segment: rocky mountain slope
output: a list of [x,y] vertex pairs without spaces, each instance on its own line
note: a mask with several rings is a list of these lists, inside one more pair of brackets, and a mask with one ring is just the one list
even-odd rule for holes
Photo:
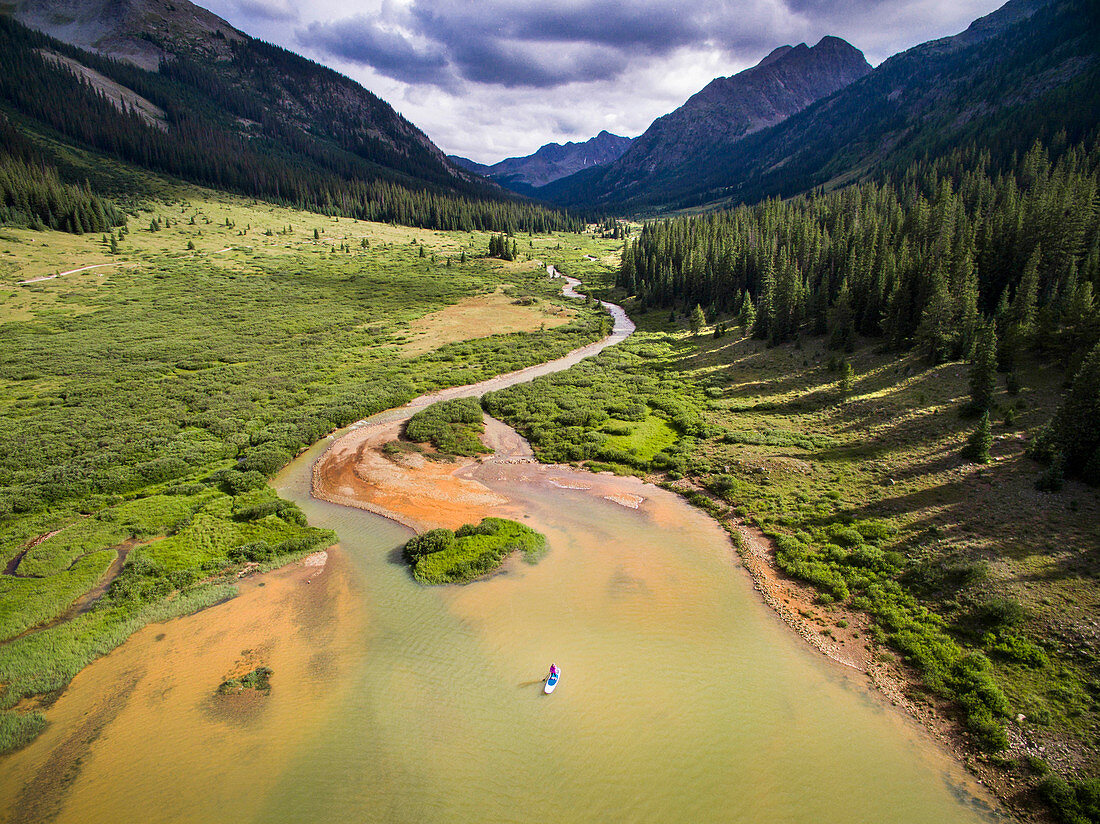
[[450,156],[450,160],[466,169],[473,171],[517,191],[530,192],[533,187],[537,188],[585,169],[608,164],[618,159],[632,144],[632,139],[615,135],[604,130],[586,142],[548,143],[529,156],[508,158],[492,165],[480,164],[462,157]]
[[803,43],[793,47],[788,45],[777,48],[757,65],[734,76],[717,78],[675,111],[656,120],[616,166],[625,176],[672,167],[692,158],[701,150],[727,146],[750,134],[777,123],[870,72],[871,68],[861,52],[840,38],[826,37],[812,48]]
[[730,77],[717,78],[675,111],[656,120],[617,161],[611,164],[596,178],[589,181],[591,198],[597,202],[626,199],[645,189],[652,175],[692,163],[700,154],[726,151],[743,138],[782,121],[819,99],[833,93],[870,72],[871,68],[861,52],[839,37],[825,37],[812,48],[805,44],[780,46],[755,66]]

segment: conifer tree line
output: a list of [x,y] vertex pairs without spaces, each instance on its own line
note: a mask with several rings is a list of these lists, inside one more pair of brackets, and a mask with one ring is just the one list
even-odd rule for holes
[[[76,49],[21,26],[10,18],[0,17],[0,101],[21,116],[20,123],[37,130],[44,126],[79,145],[141,167],[203,185],[322,213],[443,230],[547,231],[584,229],[583,220],[573,215],[516,198],[485,196],[485,188],[450,176],[446,181],[415,150],[407,156],[358,130],[337,118],[327,125],[332,136],[324,140],[265,113],[265,106],[220,81],[208,65],[206,82],[200,82],[203,68],[182,60],[165,65],[159,74]],[[148,99],[165,111],[165,123],[151,123],[143,114],[124,104],[121,109],[84,79],[41,54],[42,49],[72,57]],[[303,58],[251,41],[271,61]],[[258,118],[258,133],[245,135],[234,116]]]
[[56,170],[34,151],[6,120],[0,117],[0,189],[0,224],[25,226],[31,228],[46,228],[79,234],[87,232],[107,232],[111,227],[124,224],[124,216],[114,203],[93,193],[87,183],[76,185],[63,183]]
[[518,249],[516,240],[510,240],[508,236],[504,234],[498,235],[491,235],[489,240],[488,253],[490,257],[494,257],[509,261],[515,260],[518,255]]
[[1038,144],[1000,170],[993,169],[988,153],[975,148],[957,150],[947,156],[914,164],[897,180],[861,183],[828,193],[818,191],[786,201],[771,200],[718,213],[648,223],[636,240],[625,244],[618,282],[647,307],[678,308],[685,313],[698,303],[712,319],[726,313],[750,324],[756,336],[776,344],[805,334],[828,335],[833,346],[850,350],[857,334],[879,338],[898,351],[918,347],[932,362],[972,357],[985,323],[992,324],[1000,370],[1011,371],[1014,354],[1026,346],[1067,355],[1071,372],[1100,337],[1096,295],[1100,277],[1100,142],[1067,147],[1058,137],[1046,147]]

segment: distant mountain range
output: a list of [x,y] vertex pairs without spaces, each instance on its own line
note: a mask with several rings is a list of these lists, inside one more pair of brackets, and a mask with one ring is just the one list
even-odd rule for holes
[[586,142],[548,143],[529,156],[508,158],[492,165],[485,165],[457,156],[447,156],[453,163],[491,179],[505,187],[524,193],[532,193],[534,189],[587,168],[605,165],[619,158],[632,144],[632,139],[615,135],[604,130]]
[[[1063,129],[1071,140],[1079,140],[1095,129],[1100,105],[1100,45],[1097,34],[1097,10],[1093,0],[1011,0],[1003,8],[975,22],[961,34],[926,43],[890,58],[872,72],[852,46],[830,37],[812,48],[779,49],[751,70],[714,82],[675,112],[657,120],[620,159],[604,167],[582,171],[537,190],[540,198],[575,207],[594,207],[623,212],[646,212],[753,201],[773,195],[788,196],[820,185],[837,186],[881,170],[901,170],[912,160],[978,140],[1000,158],[1025,150],[1036,138],[1050,138]],[[767,92],[800,77],[806,88],[799,96],[778,95],[786,106],[764,107]]]

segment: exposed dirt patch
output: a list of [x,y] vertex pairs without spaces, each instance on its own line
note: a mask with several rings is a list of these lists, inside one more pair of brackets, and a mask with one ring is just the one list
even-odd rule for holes
[[427,352],[446,344],[496,334],[527,332],[564,325],[574,318],[575,311],[541,300],[526,304],[499,291],[467,298],[457,303],[419,318],[410,324],[409,339],[401,348],[402,355],[413,356]]
[[386,444],[399,438],[405,422],[401,420],[362,427],[340,438],[316,463],[313,470],[313,491],[315,496],[333,502],[374,512],[418,531],[439,527],[455,527],[484,517],[490,507],[506,501],[476,481],[458,476],[462,470],[475,462],[471,458],[453,462],[430,460],[421,453],[384,454],[380,449]]
[[46,50],[39,50],[40,55],[49,61],[65,66],[80,78],[87,81],[121,111],[126,108],[139,114],[147,123],[164,131],[168,131],[166,113],[156,105],[127,87],[123,86],[94,70],[68,57]]

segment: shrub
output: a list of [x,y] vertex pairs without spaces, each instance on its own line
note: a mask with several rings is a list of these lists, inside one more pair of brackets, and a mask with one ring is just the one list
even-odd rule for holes
[[827,532],[830,539],[837,544],[848,547],[853,547],[863,543],[863,537],[859,531],[853,527],[840,524],[833,524],[828,527]]
[[441,528],[434,529],[414,537],[407,542],[404,548],[405,559],[410,563],[414,563],[420,558],[426,555],[447,550],[453,545],[456,537],[453,530]]
[[707,487],[710,491],[728,501],[732,501],[736,496],[740,488],[740,482],[734,476],[726,474],[720,474],[708,478],[705,483]]
[[461,398],[438,402],[414,414],[406,424],[405,435],[408,439],[420,443],[430,443],[442,454],[471,456],[492,451],[482,444],[479,437],[483,430],[481,407],[475,398]]
[[238,463],[238,470],[245,473],[250,472],[255,472],[265,477],[270,477],[290,461],[293,456],[289,450],[270,444],[263,444],[248,450]]
[[603,425],[601,429],[602,432],[615,436],[628,436],[632,434],[633,430],[629,425],[615,422],[610,422]]
[[1024,609],[1020,603],[1010,598],[1002,597],[996,597],[985,601],[975,607],[972,611],[972,617],[982,628],[995,630],[1016,625],[1024,619],[1025,615]]
[[1016,635],[1005,633],[1000,634],[986,633],[983,637],[983,643],[990,653],[998,657],[1017,662],[1033,668],[1043,667],[1047,661],[1046,655],[1033,643]]
[[878,543],[883,541],[896,534],[897,530],[893,525],[881,521],[866,520],[862,521],[858,521],[852,525],[860,534],[866,540]]
[[1064,824],[1097,824],[1100,820],[1100,780],[1096,779],[1068,782],[1058,774],[1050,773],[1038,785],[1039,794],[1048,804],[1058,820]]

